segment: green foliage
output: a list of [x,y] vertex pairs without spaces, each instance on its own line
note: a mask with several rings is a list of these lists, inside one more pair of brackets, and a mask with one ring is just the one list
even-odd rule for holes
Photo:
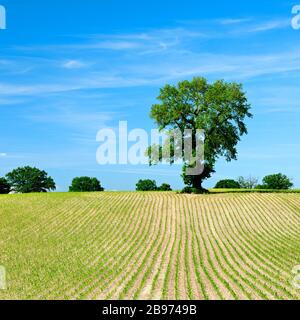
[[191,187],[189,186],[187,186],[183,188],[180,193],[185,194],[203,194],[207,193],[208,195],[209,191],[203,188],[200,189]]
[[72,184],[69,188],[69,191],[72,192],[89,192],[104,191],[104,188],[101,187],[101,183],[100,182],[97,178],[85,177],[77,177],[73,179]]
[[170,185],[166,183],[164,183],[157,189],[160,191],[172,191],[172,189]]
[[12,190],[18,193],[45,192],[56,189],[55,183],[53,179],[44,171],[33,167],[26,166],[15,169],[11,172],[6,175],[7,182],[11,186],[11,190]]
[[157,181],[148,179],[144,180],[140,179],[136,185],[136,191],[172,191],[172,189],[170,185],[166,183],[164,183],[159,187],[158,188],[156,182]]
[[230,179],[226,179],[228,180],[222,180],[217,183],[215,187],[217,189],[240,189],[241,186],[240,185],[237,181]]
[[158,188],[157,187],[156,181],[148,179],[144,180],[139,180],[137,184],[136,185],[136,191],[157,191]]
[[187,186],[183,188],[181,192],[182,193],[190,194],[194,191],[192,189],[194,188]]
[[10,186],[6,179],[4,178],[0,178],[0,194],[8,194],[10,191]]
[[240,188],[245,189],[253,189],[257,187],[258,183],[258,178],[250,176],[246,178],[244,177],[240,177],[238,178],[238,182],[240,186]]
[[212,194],[221,193],[245,193],[243,194],[250,193],[300,193],[300,190],[294,189],[288,189],[284,190],[278,189],[266,189],[266,187],[261,185],[254,189],[211,189],[208,191]]
[[255,187],[255,190],[268,190],[269,188],[267,185],[259,184]]
[[285,190],[286,190],[290,189],[293,185],[293,184],[289,178],[285,175],[280,173],[277,174],[269,175],[263,178],[263,188],[266,189]]
[[[217,81],[210,85],[205,78],[197,77],[189,81],[185,81],[179,82],[177,86],[167,85],[161,89],[158,99],[162,103],[153,105],[151,109],[151,116],[158,126],[160,130],[166,130],[179,129],[183,134],[185,129],[192,129],[194,139],[198,128],[205,130],[205,141],[204,145],[205,153],[204,170],[200,175],[188,176],[186,172],[187,167],[194,167],[196,163],[185,161],[183,169],[183,179],[186,185],[202,190],[202,181],[210,177],[214,171],[215,163],[220,156],[224,156],[227,161],[238,159],[236,146],[242,135],[247,134],[247,129],[245,123],[246,118],[252,117],[245,93],[242,88],[242,85],[237,83],[227,83],[221,80]],[[194,142],[193,147],[194,154],[197,146]],[[159,159],[162,161],[163,157]]]

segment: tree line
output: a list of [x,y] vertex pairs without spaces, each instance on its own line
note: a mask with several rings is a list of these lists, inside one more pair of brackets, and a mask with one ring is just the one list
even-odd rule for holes
[[[16,193],[36,193],[52,191],[56,190],[56,185],[52,177],[48,176],[48,173],[35,167],[26,166],[24,167],[20,167],[10,172],[4,177],[0,179],[0,194],[7,194],[11,192]],[[78,177],[74,178],[70,187],[69,188],[69,192],[83,192],[104,191],[104,189],[101,185],[100,181],[96,178],[87,177]]]
[[262,180],[262,184],[258,183],[259,179],[251,176],[247,178],[243,177],[239,177],[237,180],[229,179],[221,180],[216,184],[215,189],[249,189],[280,190],[287,190],[293,188],[293,183],[290,178],[285,175],[281,173],[277,173],[279,174],[274,174],[265,176]]
[[[4,178],[0,178],[0,194],[7,194],[11,192],[16,193],[35,193],[52,191],[56,190],[56,186],[54,180],[43,170],[32,167],[26,166],[15,169],[9,173]],[[215,185],[215,189],[254,189],[277,190],[287,190],[293,187],[292,181],[284,174],[279,173],[264,177],[261,184],[258,183],[258,179],[254,177],[240,177],[236,180],[230,179],[221,180]],[[83,176],[74,178],[69,188],[69,192],[93,192],[104,191],[100,181],[96,178]],[[170,184],[164,183],[158,186],[155,180],[147,179],[144,180],[140,179],[136,185],[136,191],[172,191]],[[196,193],[198,192],[191,187],[185,187],[182,192],[185,193]]]
[[[17,193],[41,193],[56,190],[56,185],[52,177],[50,177],[46,171],[34,167],[27,166],[23,167],[20,167],[10,172],[4,177],[0,179],[0,194]],[[104,191],[100,181],[94,177],[83,176],[74,178],[69,188],[69,192],[95,192]],[[139,180],[136,185],[136,191],[172,191],[171,186],[165,182],[160,186],[157,185],[155,180],[145,179],[147,180]]]

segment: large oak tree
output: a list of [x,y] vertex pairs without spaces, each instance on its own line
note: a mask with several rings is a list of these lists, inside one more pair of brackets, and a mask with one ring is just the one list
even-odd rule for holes
[[[195,137],[197,129],[203,129],[205,133],[204,152],[205,152],[204,169],[202,173],[198,175],[187,175],[185,170],[189,167],[195,166],[195,163],[185,162],[183,168],[183,178],[186,185],[193,187],[199,190],[203,190],[202,185],[203,181],[211,176],[215,171],[215,163],[219,157],[224,156],[227,161],[237,160],[237,145],[242,135],[247,134],[247,130],[245,120],[252,117],[246,95],[243,90],[242,85],[234,82],[230,83],[220,80],[211,84],[204,78],[200,77],[196,77],[189,81],[183,81],[178,83],[178,85],[167,85],[162,88],[158,97],[160,103],[152,105],[151,115],[160,130],[166,130],[179,129],[183,134],[185,129],[191,129]],[[195,143],[192,148],[196,148]]]

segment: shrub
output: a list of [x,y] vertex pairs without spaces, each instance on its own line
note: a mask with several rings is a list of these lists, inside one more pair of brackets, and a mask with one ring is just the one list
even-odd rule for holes
[[181,193],[190,194],[208,194],[209,192],[209,191],[203,188],[201,188],[201,189],[188,186],[187,186],[182,189]]
[[240,184],[236,181],[234,180],[228,179],[226,180],[222,180],[217,183],[215,187],[217,189],[238,189],[240,188]]
[[191,194],[193,192],[193,188],[188,186],[187,186],[183,188],[181,192],[182,193]]
[[160,191],[172,191],[172,189],[170,185],[166,183],[164,183],[157,189]]
[[11,190],[20,193],[42,192],[46,192],[51,190],[55,190],[56,188],[54,180],[50,177],[48,175],[45,171],[40,170],[34,167],[24,166],[26,167],[21,167],[14,170],[6,175],[7,182],[11,186]]
[[4,178],[0,178],[0,194],[8,194],[10,191],[10,186],[6,179]]
[[156,182],[157,181],[148,179],[146,180],[139,180],[137,184],[136,185],[136,191],[156,191],[158,189],[156,183]]
[[280,173],[278,174],[269,175],[263,178],[263,189],[283,190],[287,190],[291,188],[293,185],[293,184],[289,178],[287,176]]
[[72,184],[69,188],[69,191],[72,192],[89,192],[104,191],[104,188],[101,187],[101,183],[100,182],[97,178],[85,177],[77,177],[73,179]]
[[260,184],[256,186],[255,189],[258,190],[268,190],[269,189],[268,186]]

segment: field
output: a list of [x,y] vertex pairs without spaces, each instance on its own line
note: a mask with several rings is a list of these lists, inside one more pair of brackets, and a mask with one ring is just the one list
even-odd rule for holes
[[300,264],[300,194],[219,193],[208,195],[182,195],[174,193],[162,193],[107,192],[82,194],[62,193],[0,196],[0,264],[6,268],[7,278],[7,290],[0,290],[0,299],[300,299],[300,291],[291,285],[293,267]]

